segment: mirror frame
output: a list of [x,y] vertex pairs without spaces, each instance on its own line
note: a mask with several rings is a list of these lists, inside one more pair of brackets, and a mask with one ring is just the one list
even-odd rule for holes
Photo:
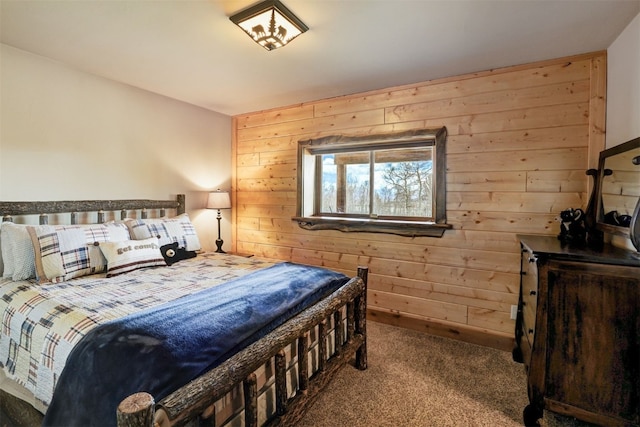
[[[630,238],[636,249],[640,251],[640,196],[637,202],[632,217],[630,227],[628,228],[611,225],[604,222],[604,211],[602,194],[603,182],[604,177],[610,175],[611,171],[605,171],[605,160],[610,157],[633,149],[640,148],[640,137],[638,137],[616,146],[602,151],[599,156],[599,163],[594,191],[597,191],[597,205],[595,219],[597,229],[603,232]],[[640,173],[640,164],[638,167]]]

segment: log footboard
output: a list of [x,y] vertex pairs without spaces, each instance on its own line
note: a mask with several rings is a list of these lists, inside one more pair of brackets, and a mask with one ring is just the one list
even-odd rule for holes
[[[126,398],[118,407],[117,422],[119,427],[183,426],[188,424],[216,426],[214,402],[223,397],[238,384],[243,383],[245,427],[258,427],[258,413],[256,377],[254,371],[273,357],[275,358],[275,372],[276,406],[275,413],[265,424],[269,426],[294,426],[341,367],[348,363],[355,352],[355,367],[362,370],[367,369],[366,331],[366,299],[368,272],[367,267],[359,267],[357,276],[329,296],[286,322],[263,338],[242,350],[217,367],[174,392],[156,404],[153,397],[146,393],[137,393]],[[286,371],[284,348],[297,342],[298,389],[292,399],[287,396]],[[318,369],[310,378],[307,369],[310,330],[318,326]],[[329,339],[328,322],[332,317],[334,324],[334,353],[329,357],[326,343]],[[346,319],[343,318],[343,309],[346,305]],[[346,334],[342,332],[346,321]]]

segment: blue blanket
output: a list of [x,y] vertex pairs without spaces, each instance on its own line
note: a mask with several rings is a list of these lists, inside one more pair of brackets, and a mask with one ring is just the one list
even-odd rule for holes
[[53,399],[44,418],[43,426],[114,426],[116,422],[116,408],[120,401],[129,395],[142,390],[151,393],[157,401],[188,382],[220,364],[233,354],[262,337],[304,309],[335,290],[348,281],[348,277],[325,269],[288,263],[282,263],[161,306],[101,325],[90,331],[72,351],[57,384]]

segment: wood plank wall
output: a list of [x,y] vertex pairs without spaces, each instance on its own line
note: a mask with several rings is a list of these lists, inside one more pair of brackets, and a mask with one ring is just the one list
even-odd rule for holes
[[[512,347],[514,323],[510,318],[510,308],[517,303],[519,280],[519,246],[516,233],[555,234],[559,233],[558,212],[569,207],[586,207],[590,185],[585,170],[597,166],[597,155],[604,147],[606,52],[594,53],[448,78],[236,116],[233,120],[233,248],[238,252],[327,267],[354,275],[358,265],[370,266],[368,306],[371,319],[508,350]],[[383,234],[304,230],[291,220],[296,210],[296,152],[298,140],[339,134],[362,135],[439,126],[447,126],[447,219],[454,226],[441,238],[411,238]]]

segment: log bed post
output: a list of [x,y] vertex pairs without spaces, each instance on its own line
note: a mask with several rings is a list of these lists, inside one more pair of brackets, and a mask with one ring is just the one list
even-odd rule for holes
[[283,415],[287,410],[287,404],[288,398],[286,377],[287,371],[285,350],[280,350],[275,356],[275,368],[276,412],[277,415]]
[[155,403],[154,398],[149,394],[144,392],[140,392],[129,396],[120,403],[117,409],[117,425],[120,427],[151,427],[154,425],[155,411]]
[[258,427],[258,405],[257,401],[258,397],[257,382],[257,377],[255,373],[250,373],[243,383],[244,400],[245,422],[245,427]]
[[177,212],[176,212],[178,215],[183,214],[186,212],[186,198],[185,194],[179,194],[175,197],[178,203]]
[[318,371],[320,372],[324,371],[327,358],[327,342],[328,328],[326,318],[319,323],[318,328]]
[[309,336],[310,336],[309,331],[305,331],[302,335],[298,340],[297,354],[298,360],[298,384],[299,392],[306,393],[309,385],[308,364]]
[[342,312],[343,311],[339,310],[334,313],[334,350],[337,355],[341,352],[343,343],[344,343],[343,334]]

